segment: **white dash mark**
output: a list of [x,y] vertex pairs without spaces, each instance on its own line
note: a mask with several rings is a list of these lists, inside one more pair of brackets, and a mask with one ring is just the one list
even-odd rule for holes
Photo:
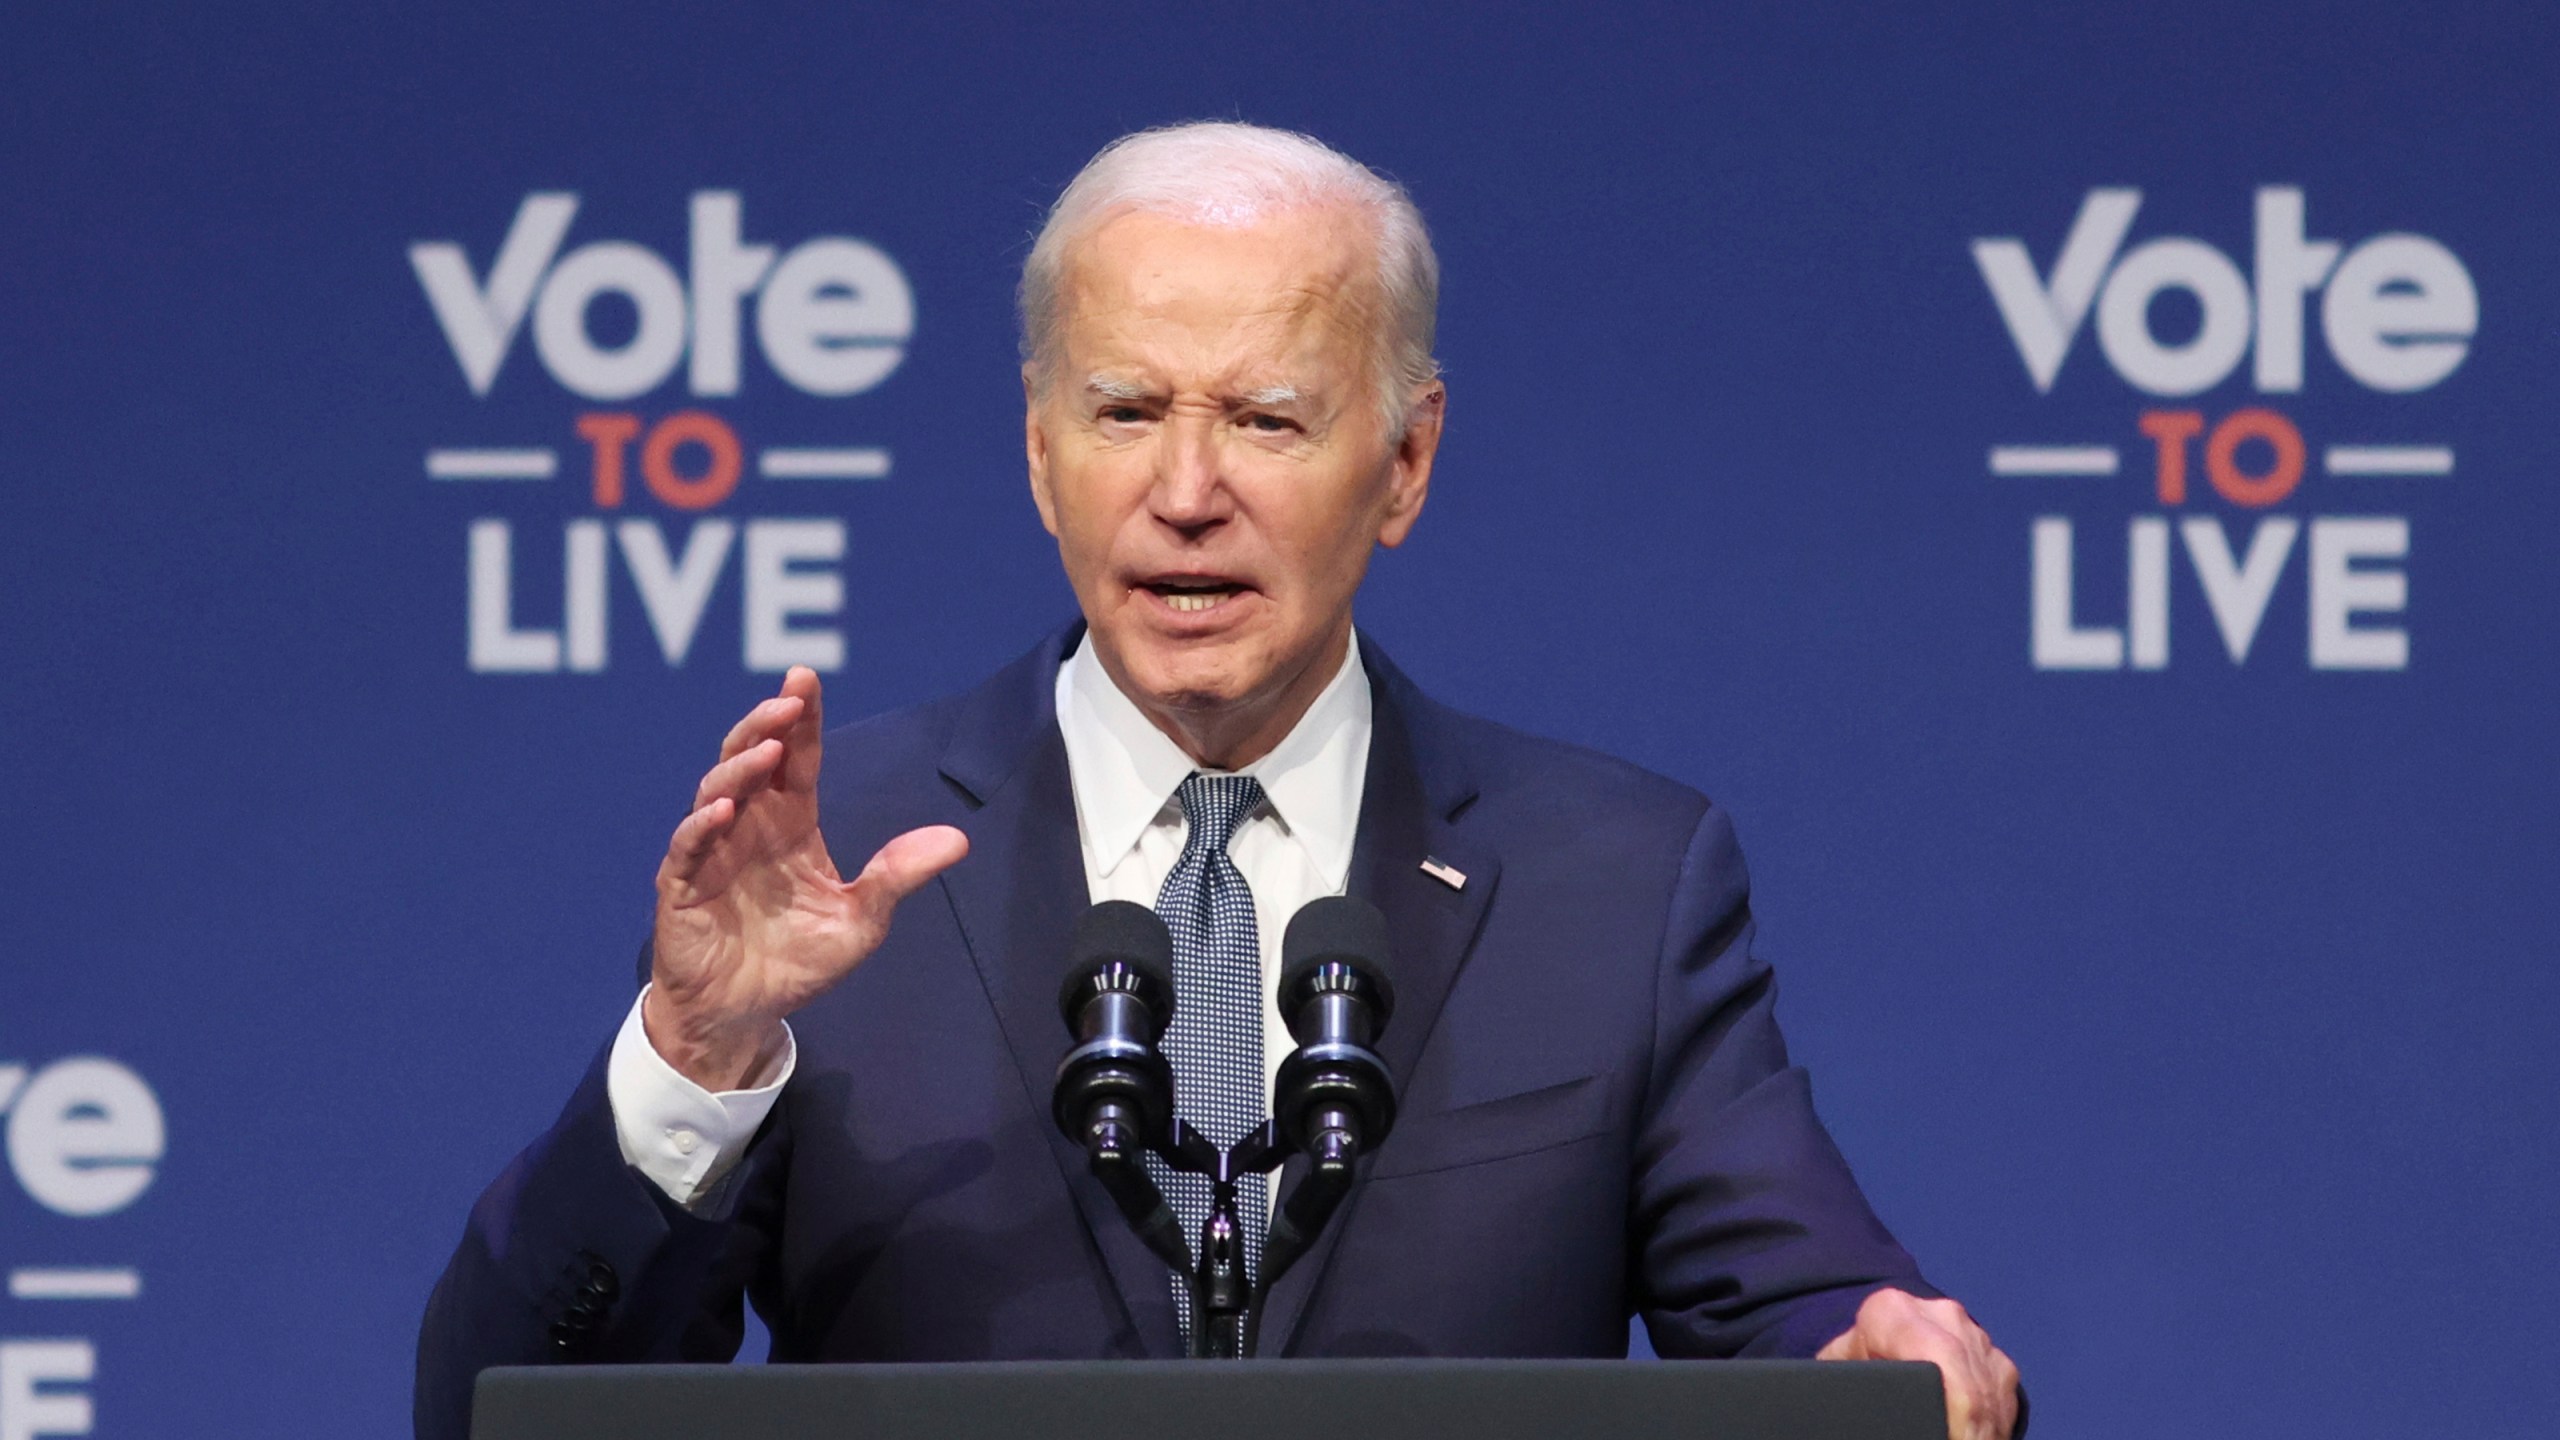
[[558,473],[557,453],[546,448],[514,449],[437,449],[426,452],[426,473],[433,479],[463,481],[490,480],[550,480]]
[[141,1281],[138,1270],[128,1268],[20,1268],[10,1271],[8,1288],[11,1298],[23,1300],[130,1300],[140,1297]]
[[1994,446],[1989,453],[1989,467],[1992,474],[1998,476],[2104,476],[2119,473],[2118,450],[2108,446]]
[[2334,445],[2326,448],[2323,458],[2327,473],[2337,476],[2443,476],[2453,474],[2454,456],[2451,447],[2425,446]]
[[764,449],[758,457],[759,474],[768,479],[871,480],[888,478],[892,460],[887,449],[875,447],[843,448],[775,448]]

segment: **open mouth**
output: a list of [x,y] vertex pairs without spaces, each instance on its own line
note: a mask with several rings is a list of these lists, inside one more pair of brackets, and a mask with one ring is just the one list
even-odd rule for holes
[[1247,592],[1248,587],[1238,582],[1217,577],[1197,576],[1167,576],[1144,581],[1137,587],[1159,598],[1170,609],[1181,614],[1196,614],[1213,610]]

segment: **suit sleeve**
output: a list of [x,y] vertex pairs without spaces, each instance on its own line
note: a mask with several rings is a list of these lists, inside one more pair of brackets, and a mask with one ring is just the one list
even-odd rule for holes
[[475,1205],[465,1234],[428,1301],[419,1342],[413,1417],[418,1440],[465,1440],[477,1373],[492,1366],[604,1362],[719,1362],[733,1358],[743,1332],[743,1297],[778,1228],[779,1176],[790,1148],[786,1119],[779,1111],[767,1119],[734,1169],[689,1211],[625,1162],[607,1090],[608,1052],[599,1054],[557,1122],[512,1162]]
[[1691,836],[1672,895],[1656,980],[1653,1054],[1637,1124],[1633,1189],[1634,1300],[1658,1353],[1666,1357],[1808,1357],[1849,1326],[1866,1295],[1887,1285],[1934,1297],[1911,1259],[1875,1216],[1814,1111],[1807,1075],[1790,1062],[1775,1020],[1773,973],[1754,952],[1747,874],[1728,819],[1711,805]]

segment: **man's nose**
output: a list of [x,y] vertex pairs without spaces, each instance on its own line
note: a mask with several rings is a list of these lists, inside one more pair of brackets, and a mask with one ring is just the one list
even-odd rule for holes
[[1155,482],[1150,495],[1150,510],[1160,522],[1187,532],[1208,528],[1226,518],[1232,499],[1225,482],[1213,418],[1177,414],[1166,424],[1157,458]]

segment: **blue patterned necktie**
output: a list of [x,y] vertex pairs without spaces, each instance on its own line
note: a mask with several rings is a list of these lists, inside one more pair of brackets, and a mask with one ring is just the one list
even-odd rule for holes
[[[1178,1117],[1222,1148],[1234,1146],[1265,1120],[1268,1107],[1263,1056],[1260,945],[1254,899],[1227,849],[1236,828],[1264,799],[1262,788],[1251,776],[1194,774],[1183,782],[1177,794],[1189,825],[1183,851],[1161,887],[1155,907],[1172,935],[1175,1009],[1161,1046],[1174,1071]],[[1149,1169],[1178,1214],[1195,1256],[1213,1189],[1207,1177],[1174,1172],[1150,1153]],[[1267,1177],[1253,1174],[1237,1180],[1237,1219],[1243,1231],[1248,1275],[1258,1275],[1267,1221]],[[1194,1324],[1187,1281],[1176,1275],[1173,1285],[1183,1334],[1188,1339]]]

